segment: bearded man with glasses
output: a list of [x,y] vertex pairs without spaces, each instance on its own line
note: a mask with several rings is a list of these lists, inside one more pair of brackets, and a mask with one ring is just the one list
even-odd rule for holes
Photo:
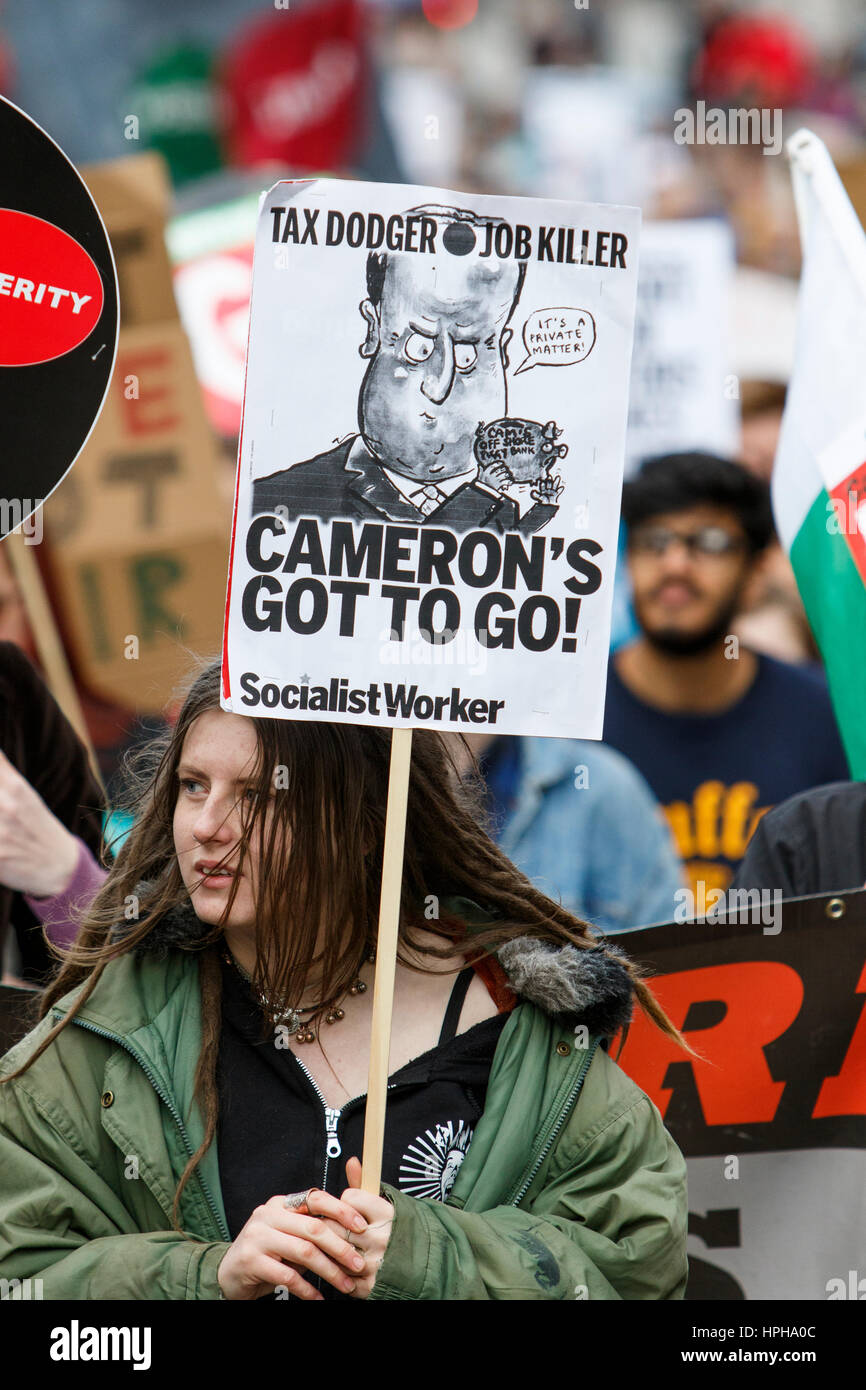
[[713,889],[727,889],[761,816],[776,803],[807,788],[850,778],[823,674],[818,667],[791,665],[745,647],[731,631],[747,588],[774,533],[767,485],[736,463],[704,453],[680,453],[649,460],[624,487],[622,511],[627,530],[627,561],[639,636],[614,654],[609,670],[604,739],[634,762],[664,807],[698,903]]

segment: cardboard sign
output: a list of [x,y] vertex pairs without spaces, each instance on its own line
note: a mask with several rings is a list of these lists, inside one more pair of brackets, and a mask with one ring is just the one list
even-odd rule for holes
[[218,492],[213,442],[204,418],[188,343],[178,322],[123,331],[115,375],[103,415],[73,477],[60,490],[45,519],[55,603],[78,669],[94,691],[140,712],[160,712],[189,667],[191,652],[210,654],[218,650],[226,551],[227,509]]
[[109,230],[116,264],[124,329],[146,324],[160,323],[178,316],[173,292],[171,270],[165,237],[165,225],[171,202],[171,188],[164,160],[154,152],[84,167],[82,173]]
[[652,181],[659,160],[647,157],[646,138],[647,121],[645,101],[633,74],[612,66],[592,65],[576,67],[552,63],[520,72],[522,129],[529,154],[514,171],[523,186],[544,197],[567,197],[578,191],[585,199],[614,203],[626,200],[645,205],[651,201]]
[[166,186],[158,156],[147,155],[89,170],[86,176],[102,198],[111,237],[117,236],[122,299],[123,323],[115,372],[102,415],[73,474],[58,491],[45,513],[46,550],[54,604],[79,678],[95,693],[143,714],[161,712],[190,666],[190,653],[210,655],[218,650],[227,552],[228,505],[220,486],[221,464],[205,414],[188,341],[177,316],[161,222]]
[[117,286],[110,245],[97,209],[80,175],[52,139],[18,108],[0,96],[0,414],[4,442],[0,459],[0,539],[23,523],[52,492],[76,460],[100,412],[113,367],[117,338]]
[[640,214],[636,209],[484,197],[431,188],[312,180],[278,183],[262,201],[257,231],[243,426],[239,456],[224,663],[223,707],[241,712],[391,726],[600,737],[618,521]]
[[627,472],[633,471],[643,459],[661,453],[698,449],[729,456],[736,449],[739,424],[738,385],[733,377],[730,308],[734,279],[734,241],[730,228],[720,221],[707,219],[676,222],[646,222],[643,227],[627,435]]
[[866,1296],[866,1280],[850,1294],[849,1271],[866,1277],[866,1241],[860,1216],[866,1197],[866,1012],[866,891],[780,902],[754,889],[738,914],[712,923],[680,923],[625,933],[618,939],[630,956],[654,970],[650,988],[702,1059],[691,1059],[637,1012],[619,1063],[654,1102],[687,1159],[690,1208],[690,1299],[824,1300]]

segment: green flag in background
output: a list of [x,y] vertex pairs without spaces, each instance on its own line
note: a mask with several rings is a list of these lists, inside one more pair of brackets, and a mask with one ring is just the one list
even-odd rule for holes
[[[139,75],[129,94],[125,121],[131,139],[139,139],[144,147],[158,150],[168,162],[175,186],[219,170],[223,166],[219,137],[218,88],[212,77],[212,59],[208,50],[186,44],[160,52]],[[138,127],[130,123],[130,116],[137,118]]]

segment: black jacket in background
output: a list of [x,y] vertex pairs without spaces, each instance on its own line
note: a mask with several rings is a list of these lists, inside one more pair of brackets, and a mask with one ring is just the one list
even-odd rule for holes
[[[23,775],[62,824],[86,843],[98,860],[102,834],[103,794],[90,768],[87,751],[42,679],[24,653],[12,642],[0,641],[0,748],[19,773]],[[41,986],[57,966],[43,942],[41,927],[20,894],[0,883],[0,956],[9,924],[15,930],[22,958],[21,974],[26,981]]]
[[866,885],[866,782],[835,782],[797,794],[771,809],[758,823],[732,886],[745,889],[780,889],[784,898],[857,889]]

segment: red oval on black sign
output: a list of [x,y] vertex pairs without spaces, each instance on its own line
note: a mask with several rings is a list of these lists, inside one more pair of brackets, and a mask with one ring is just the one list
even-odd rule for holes
[[50,222],[24,212],[0,208],[0,366],[27,366],[56,359],[74,349],[88,337],[100,318],[103,305],[102,279],[91,257],[74,238]]

